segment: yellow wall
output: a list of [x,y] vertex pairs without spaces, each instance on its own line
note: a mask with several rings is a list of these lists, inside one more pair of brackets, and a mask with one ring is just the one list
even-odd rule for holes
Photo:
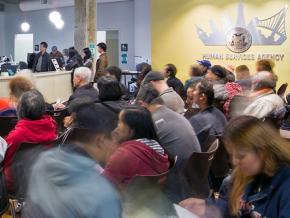
[[[202,42],[197,35],[195,25],[197,25],[208,32],[210,31],[209,20],[212,19],[221,27],[221,19],[223,15],[229,15],[235,24],[237,16],[237,6],[240,0],[152,0],[152,53],[153,67],[156,69],[162,69],[165,64],[170,63],[175,63],[179,71],[178,75],[183,81],[187,79],[187,74],[189,66],[202,58],[202,54],[211,53],[234,54],[225,46],[204,46]],[[261,53],[265,54],[272,53],[285,55],[283,61],[276,61],[275,71],[279,77],[279,84],[286,81],[290,84],[290,10],[287,11],[286,24],[288,38],[281,46],[253,46],[244,53],[251,54],[256,54]],[[254,17],[261,19],[268,18],[280,11],[286,5],[290,5],[290,0],[245,0],[243,1],[246,24]],[[249,66],[253,74],[254,70],[255,61],[236,61],[218,60],[210,61],[214,64],[232,64],[236,66],[241,64],[245,64]]]

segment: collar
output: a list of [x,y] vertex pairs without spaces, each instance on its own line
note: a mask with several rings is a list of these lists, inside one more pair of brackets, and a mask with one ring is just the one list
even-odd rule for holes
[[264,88],[266,89],[262,89],[254,92],[249,95],[250,98],[259,98],[270,94],[274,94],[274,93],[273,89],[269,88]]
[[88,89],[92,88],[91,84],[88,84],[81,86],[77,88],[77,90],[82,89]]
[[266,197],[271,195],[273,191],[279,187],[283,181],[289,177],[290,173],[290,167],[288,166],[282,166],[282,167],[278,169],[277,173],[272,177],[270,183],[265,186],[261,192],[254,194],[250,194],[254,187],[255,183],[255,181],[250,182],[246,187],[245,190],[243,197],[243,201],[244,200],[247,202],[251,202],[260,200]]
[[86,157],[90,159],[92,159],[90,155],[82,148],[79,146],[75,144],[65,144],[61,146],[64,150],[70,151],[81,155],[82,156]]
[[159,96],[161,96],[167,93],[173,92],[175,90],[171,87],[169,87],[169,88],[163,91]]

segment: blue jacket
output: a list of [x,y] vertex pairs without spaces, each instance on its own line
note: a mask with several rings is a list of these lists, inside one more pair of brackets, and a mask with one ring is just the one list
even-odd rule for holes
[[244,200],[247,210],[248,211],[242,210],[239,218],[244,218],[248,217],[255,218],[290,218],[290,166],[285,166],[280,168],[274,177],[270,178],[268,182],[265,182],[265,184],[261,191],[255,194],[251,194],[256,182],[255,180],[246,186],[245,192],[243,198],[243,202]]
[[63,146],[42,153],[32,168],[30,179],[29,189],[26,198],[26,203],[22,212],[22,218],[122,218],[122,213],[120,200],[117,193],[113,187],[106,179],[101,176],[100,167],[97,162],[90,157],[83,149],[75,145],[61,145]]

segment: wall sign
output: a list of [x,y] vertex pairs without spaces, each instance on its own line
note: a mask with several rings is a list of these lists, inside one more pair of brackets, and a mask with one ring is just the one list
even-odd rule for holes
[[121,51],[123,52],[127,52],[128,50],[128,44],[121,44]]
[[[287,13],[288,6],[286,6],[277,13],[270,17],[266,19],[260,19],[256,17],[252,19],[247,25],[244,17],[244,7],[241,1],[238,5],[238,15],[235,26],[230,23],[232,23],[229,18],[224,20],[222,24],[226,31],[219,30],[218,25],[214,21],[210,21],[211,27],[211,33],[204,32],[204,30],[197,26],[196,27],[197,34],[199,38],[205,46],[226,46],[231,52],[238,53],[242,53],[248,50],[251,46],[262,45],[282,45],[286,41],[287,37],[286,32],[285,21]],[[264,31],[270,31],[270,34],[265,34]]]
[[127,64],[127,53],[126,52],[122,52],[121,57],[121,63],[123,64]]
[[39,52],[39,45],[34,45],[34,50],[35,52]]
[[96,49],[95,48],[95,44],[94,43],[90,43],[89,46],[90,52],[91,50],[92,58],[94,58]]

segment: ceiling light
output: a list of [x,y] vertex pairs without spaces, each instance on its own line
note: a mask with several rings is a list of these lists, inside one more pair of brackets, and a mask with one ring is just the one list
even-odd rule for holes
[[21,29],[24,33],[25,32],[29,31],[30,27],[29,23],[25,22],[24,21],[21,25]]
[[64,25],[64,21],[60,19],[61,20],[58,20],[54,23],[57,29],[62,29]]
[[60,13],[56,11],[52,11],[49,15],[49,18],[52,23],[54,23],[60,20],[61,20],[61,14]]

